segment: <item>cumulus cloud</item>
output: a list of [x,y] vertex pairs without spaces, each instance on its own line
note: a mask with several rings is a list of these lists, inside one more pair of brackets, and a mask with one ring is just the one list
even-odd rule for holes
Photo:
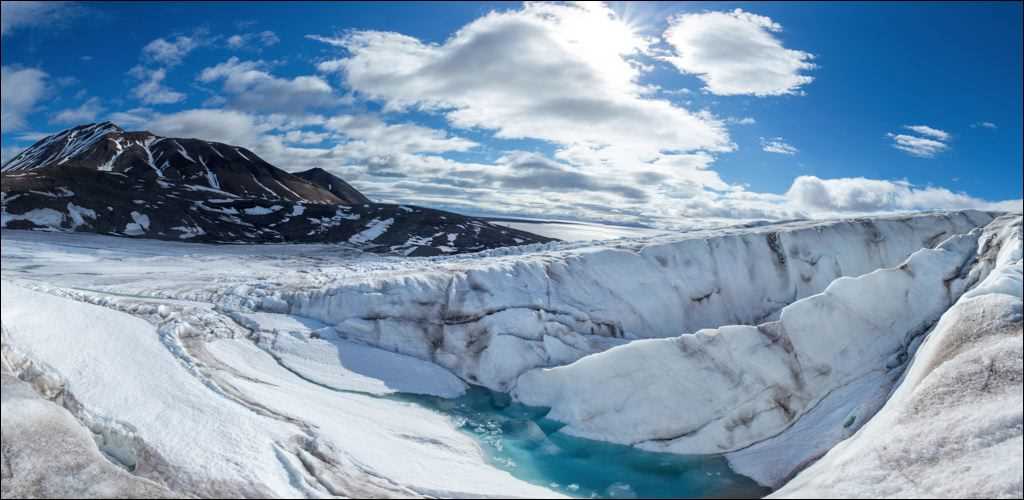
[[737,9],[730,12],[709,12],[679,15],[670,20],[670,26],[663,37],[673,50],[666,59],[682,72],[695,75],[705,82],[706,90],[717,95],[746,95],[766,96],[798,93],[801,87],[813,81],[813,77],[802,74],[814,67],[812,54],[798,50],[786,49],[776,35],[782,31],[782,26],[767,17]]
[[0,128],[4,133],[24,128],[26,124],[26,115],[34,110],[37,104],[48,92],[48,74],[38,69],[30,68],[19,68],[8,66],[2,66],[0,76],[1,85],[0,94],[2,119],[0,119]]
[[0,36],[6,36],[19,28],[37,26],[48,27],[66,20],[70,17],[76,15],[79,10],[74,2],[46,1],[9,1],[0,3]]
[[795,147],[786,143],[782,137],[767,138],[761,137],[760,140],[763,151],[771,153],[789,155],[795,155],[799,150]]
[[412,37],[390,32],[357,31],[340,38],[309,37],[345,49],[349,57],[320,63],[321,71],[340,71],[348,85],[361,96],[383,102],[386,110],[416,109],[443,114],[454,127],[488,129],[498,138],[547,140],[564,148],[619,149],[631,152],[631,166],[651,161],[665,151],[727,151],[733,148],[723,124],[706,113],[695,113],[653,96],[655,90],[637,83],[644,69],[632,59],[649,51],[650,41],[633,33],[611,10],[600,4],[552,4],[528,3],[520,10],[490,13],[464,26],[442,45],[426,43]]
[[951,133],[925,125],[905,125],[904,128],[912,131],[920,135],[929,137],[938,141],[947,142],[951,139]]
[[311,108],[336,106],[341,102],[329,84],[320,76],[300,76],[290,79],[274,77],[267,70],[268,65],[262,61],[241,61],[236,57],[232,57],[223,63],[203,69],[198,77],[199,81],[206,83],[223,81],[223,91],[231,96],[228,100],[230,106],[245,110],[264,112],[281,112],[297,114],[302,113]]
[[991,202],[972,197],[963,193],[956,193],[944,188],[915,186],[905,181],[892,181],[857,178],[822,179],[812,176],[802,176],[795,179],[786,196],[793,204],[813,211],[866,213],[942,209],[964,209],[1009,210],[1016,206],[1018,211],[1021,204],[1021,200],[1012,200],[1001,202]]
[[105,111],[99,98],[93,97],[87,100],[77,107],[65,109],[57,113],[50,119],[50,123],[73,125],[87,123],[95,121],[97,116]]
[[132,95],[141,101],[146,104],[171,104],[183,101],[186,97],[185,94],[176,91],[166,86],[163,82],[167,74],[166,68],[148,68],[138,65],[130,70],[128,74],[140,81],[132,90]]
[[247,33],[237,34],[229,37],[226,41],[227,46],[232,49],[270,47],[280,42],[280,38],[271,30],[254,33]]

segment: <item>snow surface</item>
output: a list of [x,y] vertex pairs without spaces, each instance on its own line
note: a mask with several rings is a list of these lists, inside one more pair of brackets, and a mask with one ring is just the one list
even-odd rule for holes
[[[285,368],[310,381],[341,391],[351,391],[377,395],[404,393],[430,395],[453,399],[464,394],[467,385],[450,372],[433,363],[355,343],[339,338],[333,328],[313,320],[272,313],[236,313],[236,320],[257,333],[257,344],[274,357]],[[226,340],[211,344],[210,349],[216,354],[222,349],[233,349],[225,345],[239,341]]]
[[180,497],[153,482],[136,477],[108,461],[98,448],[91,433],[79,423],[69,411],[42,397],[30,385],[15,378],[5,367],[0,384],[2,388],[2,447],[3,467],[2,494],[4,498],[33,498],[75,497],[98,498],[165,498]]
[[491,220],[493,224],[529,232],[534,234],[566,241],[596,241],[623,238],[643,237],[663,235],[671,231],[649,228],[562,221],[537,221],[526,219],[522,220]]
[[[497,492],[514,497],[553,496],[551,492],[522,482],[487,464],[477,444],[442,415],[410,404],[332,390],[295,375],[250,341],[219,340],[207,348],[205,344],[189,345],[191,330],[204,326],[207,333],[217,332],[213,325],[172,320],[157,326],[136,316],[74,300],[25,288],[3,280],[2,303],[5,340],[22,352],[22,359],[49,366],[83,408],[82,419],[110,434],[130,460],[144,461],[141,475],[173,490],[232,496],[400,495],[477,496]],[[174,302],[154,307],[157,316],[174,317]],[[185,428],[189,439],[181,439]]]

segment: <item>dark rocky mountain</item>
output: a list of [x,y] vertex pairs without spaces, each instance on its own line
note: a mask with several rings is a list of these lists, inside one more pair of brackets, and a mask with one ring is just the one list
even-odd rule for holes
[[418,207],[373,203],[351,185],[320,168],[292,174],[275,167],[245,148],[195,139],[162,138],[147,132],[127,132],[109,122],[76,127],[44,138],[2,166],[2,228],[92,232],[123,236],[216,243],[349,243],[369,251],[418,256],[470,252],[498,247],[550,241],[546,238],[453,213]]
[[340,199],[344,203],[355,205],[371,203],[369,199],[346,182],[321,168],[315,168],[308,170],[293,174],[316,185],[325,188]]

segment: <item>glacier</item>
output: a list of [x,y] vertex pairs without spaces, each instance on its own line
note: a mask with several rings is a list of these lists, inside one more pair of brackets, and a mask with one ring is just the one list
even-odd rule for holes
[[[525,403],[552,408],[551,418],[567,423],[565,431],[582,437],[604,439],[654,450],[686,454],[726,453],[739,471],[769,486],[779,486],[798,466],[814,458],[819,449],[804,447],[802,456],[791,446],[757,446],[807,418],[808,434],[821,439],[823,432],[813,424],[831,419],[832,429],[851,431],[872,415],[921,337],[965,291],[986,277],[988,261],[998,261],[997,270],[1020,265],[1020,218],[1004,218],[963,235],[952,236],[934,249],[920,249],[898,266],[832,282],[823,293],[796,302],[782,309],[779,320],[754,326],[725,326],[668,339],[639,341],[553,369],[531,371],[519,378],[514,394]],[[838,391],[842,394],[843,411],[810,411]],[[823,444],[826,450],[845,436],[839,434]],[[995,255],[1010,250],[1009,256]]]
[[828,224],[804,222],[759,227],[690,232],[683,235],[591,244],[560,245],[551,250],[526,253],[503,250],[480,253],[478,258],[440,261],[430,267],[340,276],[323,288],[277,291],[270,299],[289,313],[327,322],[348,338],[438,363],[470,382],[503,392],[510,390],[519,376],[530,369],[565,364],[635,339],[667,337],[702,328],[730,324],[755,324],[770,318],[791,302],[821,291],[838,277],[858,275],[897,264],[917,250],[991,222],[992,216],[978,211],[849,221]]
[[[547,243],[462,255],[413,259],[370,254],[339,245],[210,245],[125,239],[99,235],[2,231],[4,495],[167,496],[559,497],[580,495],[580,487],[544,474],[544,466],[497,464],[493,445],[480,440],[446,402],[472,401],[482,389],[540,409],[545,435],[529,435],[548,447],[582,438],[651,454],[670,453],[712,471],[718,462],[781,496],[952,496],[973,491],[1020,497],[1021,216],[962,210],[842,220],[768,223],[612,240]],[[69,451],[60,460],[31,441],[39,433],[67,436]],[[64,480],[52,471],[75,469],[96,478],[93,490]],[[895,464],[912,468],[922,481],[881,473]],[[960,486],[946,478],[969,464],[977,467]],[[515,459],[541,461],[529,442]],[[981,464],[990,464],[1005,477],[995,482]],[[630,491],[625,483],[599,493],[606,496]]]

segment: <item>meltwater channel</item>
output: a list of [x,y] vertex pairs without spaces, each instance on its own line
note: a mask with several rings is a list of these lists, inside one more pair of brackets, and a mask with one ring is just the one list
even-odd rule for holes
[[732,472],[724,458],[717,456],[687,456],[643,451],[627,446],[572,437],[558,432],[562,424],[546,418],[547,409],[526,406],[512,401],[510,396],[474,386],[464,396],[453,399],[405,394],[393,396],[397,399],[416,403],[451,416],[462,430],[476,438],[494,465],[525,481],[545,486],[568,496],[580,498],[760,498],[770,492],[750,479]]

